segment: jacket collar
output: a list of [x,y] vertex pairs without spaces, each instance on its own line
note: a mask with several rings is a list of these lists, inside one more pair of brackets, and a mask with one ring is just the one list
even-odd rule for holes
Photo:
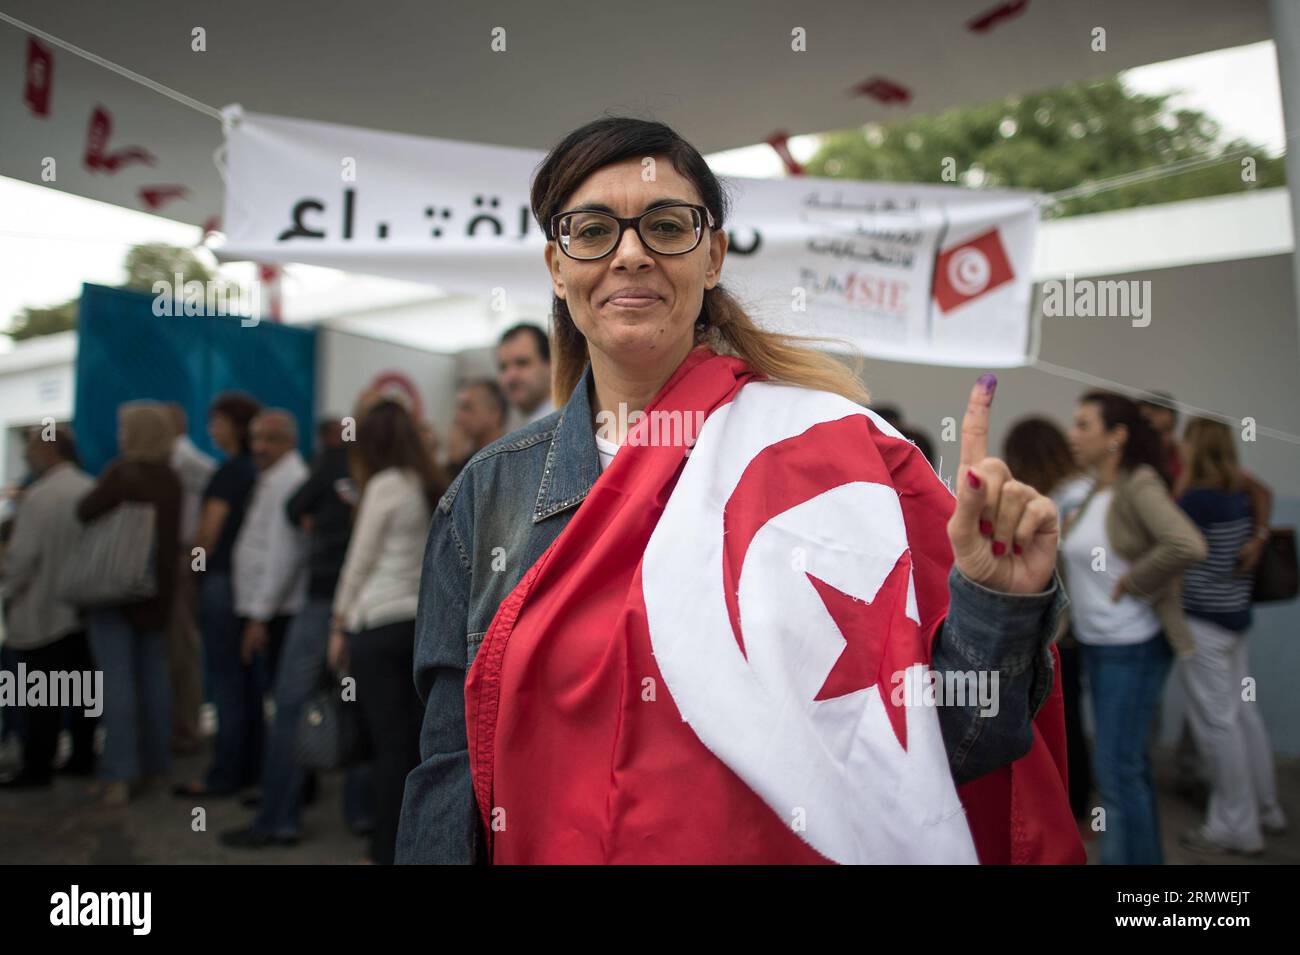
[[592,423],[591,403],[592,371],[589,361],[573,393],[563,408],[549,447],[533,516],[534,523],[582,502],[600,475],[599,459]]

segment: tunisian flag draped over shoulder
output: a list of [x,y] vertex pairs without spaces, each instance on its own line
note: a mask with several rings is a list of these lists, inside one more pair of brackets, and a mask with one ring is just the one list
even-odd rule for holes
[[[874,414],[840,396],[764,381],[742,361],[700,346],[674,372],[567,526],[500,606],[466,680],[466,714],[472,778],[494,863],[931,863],[1080,862],[1084,855],[1066,798],[1064,737],[1059,681],[1036,720],[1033,749],[1024,758],[958,790],[952,781],[935,707],[903,695],[902,685],[929,664],[932,639],[947,612],[951,552],[945,525],[956,502],[918,450]],[[703,418],[695,443],[661,440]]]

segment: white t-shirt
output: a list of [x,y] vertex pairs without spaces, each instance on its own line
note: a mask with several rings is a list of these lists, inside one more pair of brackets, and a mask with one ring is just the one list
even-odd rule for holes
[[600,460],[600,464],[602,473],[609,465],[621,446],[596,435],[595,439]]
[[1060,520],[1062,527],[1082,503],[1091,489],[1094,482],[1093,478],[1087,475],[1077,475],[1064,481],[1050,493],[1050,497],[1057,506]]
[[[1117,601],[1112,601],[1111,596],[1115,583],[1129,570],[1129,564],[1116,553],[1105,533],[1105,518],[1112,500],[1113,488],[1105,488],[1097,492],[1063,541],[1061,549],[1065,562],[1071,605],[1071,619],[1075,636],[1082,644],[1114,646],[1138,644],[1152,638],[1161,628],[1160,620],[1151,606],[1132,594],[1126,594]],[[1104,565],[1100,555],[1094,556],[1094,548],[1104,548]]]

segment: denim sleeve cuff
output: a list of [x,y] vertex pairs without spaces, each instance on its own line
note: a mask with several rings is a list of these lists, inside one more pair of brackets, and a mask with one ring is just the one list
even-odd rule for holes
[[949,620],[958,625],[944,629],[948,648],[964,658],[974,670],[998,669],[1012,677],[1034,670],[1030,694],[1032,718],[1050,694],[1053,682],[1053,670],[1050,647],[1057,637],[1069,601],[1058,573],[1054,572],[1049,588],[1037,594],[1010,594],[992,590],[970,580],[954,564],[949,575]]

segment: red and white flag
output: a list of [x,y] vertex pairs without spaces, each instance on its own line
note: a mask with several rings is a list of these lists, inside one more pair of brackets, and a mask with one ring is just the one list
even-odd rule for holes
[[944,313],[948,313],[961,306],[1001,287],[1014,279],[1014,272],[997,228],[993,228],[977,236],[940,252],[936,259],[934,279],[934,299]]
[[[472,777],[494,863],[937,863],[1082,861],[1082,849],[1066,800],[1059,684],[1038,718],[1033,749],[1024,759],[959,790],[952,780],[935,706],[896,691],[928,665],[932,640],[948,609],[947,578],[953,560],[945,527],[955,502],[919,451],[873,413],[837,395],[763,381],[741,361],[700,347],[673,374],[571,521],[498,609],[466,682],[466,712]],[[705,415],[693,448],[652,443],[656,410],[666,416]]]

